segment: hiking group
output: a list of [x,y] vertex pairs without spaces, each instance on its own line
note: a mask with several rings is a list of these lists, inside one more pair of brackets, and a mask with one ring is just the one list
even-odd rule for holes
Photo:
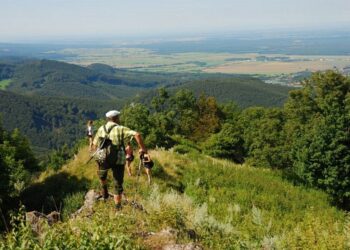
[[121,125],[119,118],[120,112],[116,110],[112,110],[106,113],[107,123],[99,127],[95,135],[93,137],[92,121],[87,124],[91,126],[90,130],[92,134],[88,134],[90,144],[89,145],[89,150],[94,152],[92,156],[96,161],[98,166],[98,171],[97,171],[101,186],[101,191],[98,198],[108,199],[109,195],[107,181],[108,170],[111,169],[114,182],[114,197],[115,207],[117,211],[122,209],[121,203],[124,189],[123,188],[125,166],[127,162],[128,175],[131,176],[131,163],[134,159],[133,150],[131,144],[132,139],[135,139],[139,147],[140,163],[145,167],[149,184],[151,181],[151,175],[150,170],[153,166],[153,163],[144,144],[140,133],[129,128]]

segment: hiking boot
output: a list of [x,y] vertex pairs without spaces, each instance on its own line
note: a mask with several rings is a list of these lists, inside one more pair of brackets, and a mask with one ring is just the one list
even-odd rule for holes
[[116,211],[121,211],[122,209],[122,204],[120,203],[116,204],[115,203],[115,207]]
[[116,210],[115,214],[116,216],[120,216],[124,215],[122,212],[122,207],[121,203],[117,203],[119,204],[115,204],[115,210]]

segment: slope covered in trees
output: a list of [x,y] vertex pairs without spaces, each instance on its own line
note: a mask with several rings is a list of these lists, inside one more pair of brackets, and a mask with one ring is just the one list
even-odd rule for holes
[[86,98],[102,99],[106,100],[111,99],[120,99],[130,97],[136,94],[143,87],[133,86],[117,77],[96,72],[88,68],[62,62],[46,60],[35,60],[31,61],[27,61],[24,63],[17,64],[13,71],[11,79],[11,84],[7,89],[17,93],[33,95],[63,97]]
[[[18,129],[16,129],[9,131],[4,130],[0,124],[0,199],[0,203],[1,213],[3,213],[2,209],[8,209],[11,198],[18,196],[29,183],[31,179],[31,174],[39,170],[38,163],[31,149],[30,144],[26,137],[21,134]],[[4,224],[0,227],[3,228]]]
[[92,102],[87,100],[72,99],[66,98],[51,98],[35,96],[25,96],[6,91],[0,91],[0,109],[3,126],[8,130],[12,130],[17,128],[29,138],[31,142],[35,147],[35,150],[40,152],[42,150],[46,151],[49,149],[57,148],[66,144],[71,146],[80,138],[84,136],[85,130],[85,124],[88,119],[94,119],[98,117],[102,117],[105,111],[112,108],[121,108],[123,103],[115,101],[111,102],[96,101]]
[[199,81],[198,80],[185,83],[175,89],[182,88],[190,90],[198,96],[202,93],[215,97],[219,102],[224,103],[233,101],[243,108],[253,106],[264,106],[262,107],[282,106],[286,100],[289,92],[293,88],[277,85],[267,85],[260,80],[255,78],[243,77],[237,77],[233,78],[221,78],[207,79]]

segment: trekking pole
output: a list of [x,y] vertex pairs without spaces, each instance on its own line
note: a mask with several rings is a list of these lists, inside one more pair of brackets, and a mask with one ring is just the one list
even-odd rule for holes
[[144,155],[142,154],[140,154],[140,158],[139,161],[137,174],[136,181],[136,189],[134,195],[134,197],[132,202],[133,208],[133,212],[138,205],[136,201],[136,197],[138,192],[139,180],[141,174],[141,170],[143,166],[144,163],[143,162]]
[[87,164],[93,159],[95,155],[100,149],[98,149],[90,156],[89,160],[84,164]]

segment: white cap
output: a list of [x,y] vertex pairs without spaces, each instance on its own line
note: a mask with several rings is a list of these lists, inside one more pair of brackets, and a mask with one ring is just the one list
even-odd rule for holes
[[107,119],[108,118],[112,118],[117,116],[121,113],[119,111],[115,110],[110,110],[112,111],[108,111],[106,114]]

